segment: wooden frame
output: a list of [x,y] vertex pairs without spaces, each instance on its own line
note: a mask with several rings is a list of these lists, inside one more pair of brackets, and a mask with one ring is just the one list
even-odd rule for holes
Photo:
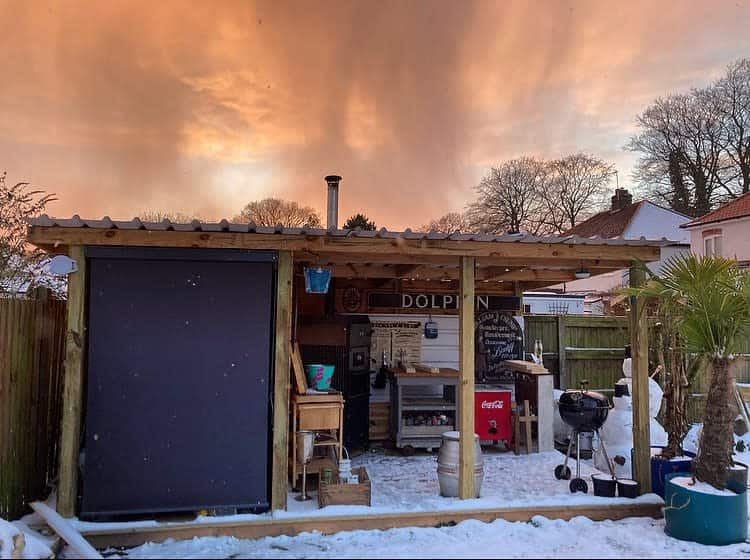
[[83,536],[93,545],[100,549],[116,547],[133,547],[149,542],[161,542],[167,539],[179,540],[200,537],[230,536],[243,539],[254,539],[269,536],[287,535],[293,536],[303,532],[319,531],[324,534],[331,534],[341,531],[364,530],[382,530],[401,527],[436,527],[456,524],[469,519],[487,522],[502,519],[512,522],[529,522],[534,516],[541,515],[551,519],[569,520],[578,516],[585,516],[592,520],[616,520],[638,516],[642,517],[661,518],[663,504],[659,502],[642,502],[614,503],[604,499],[601,504],[575,505],[464,509],[452,511],[391,513],[372,515],[318,515],[314,517],[290,517],[279,519],[261,519],[257,521],[211,522],[207,521],[128,528],[88,527],[82,531]]
[[66,351],[64,375],[63,409],[62,414],[57,511],[63,517],[75,517],[78,492],[78,464],[80,448],[83,402],[85,344],[86,340],[85,308],[86,298],[87,270],[84,246],[70,246],[69,255],[78,265],[78,271],[70,274],[68,280]]
[[[337,277],[394,279],[407,277],[438,282],[459,280],[460,368],[460,494],[462,498],[474,498],[473,477],[474,295],[489,288],[519,293],[526,289],[571,279],[576,269],[587,268],[595,274],[631,267],[635,262],[651,262],[661,258],[658,244],[608,244],[596,241],[563,243],[555,239],[544,241],[475,241],[463,239],[410,239],[408,233],[401,236],[312,235],[280,233],[276,234],[69,227],[35,225],[29,229],[28,241],[54,253],[66,251],[79,262],[79,272],[70,276],[64,405],[61,441],[58,510],[64,516],[74,516],[77,493],[77,465],[80,440],[85,332],[85,306],[86,272],[83,245],[222,248],[278,251],[278,262],[274,363],[271,507],[278,510],[286,508],[289,440],[289,420],[292,362],[291,325],[293,264],[321,264],[332,266]],[[647,338],[645,315],[640,302],[632,307],[635,470],[644,492],[650,488],[646,354]],[[633,267],[631,271],[631,284],[642,281]]]
[[475,281],[475,259],[471,257],[460,257],[459,318],[459,369],[460,373],[459,396],[460,403],[459,410],[460,421],[459,456],[459,498],[464,499],[472,499],[476,497],[474,485],[474,468],[475,464],[474,449],[475,420],[474,413],[474,379],[475,349],[474,317],[475,299],[474,289]]
[[320,258],[325,254],[338,255],[358,253],[363,257],[348,262],[374,262],[371,257],[376,254],[385,255],[390,263],[395,263],[394,255],[465,257],[506,259],[516,258],[528,263],[533,259],[546,259],[550,265],[558,259],[571,259],[577,262],[579,267],[587,260],[652,261],[660,259],[660,247],[649,245],[607,245],[598,243],[522,242],[491,242],[487,241],[411,239],[395,237],[318,236],[312,235],[233,233],[229,232],[171,231],[51,227],[32,226],[28,238],[30,242],[42,247],[52,248],[73,245],[106,245],[184,247],[202,247],[292,251],[300,251],[303,258]]
[[[648,325],[645,301],[641,298],[631,297],[630,303],[631,309],[631,336],[633,407],[633,465],[634,477],[640,484],[641,493],[651,493],[650,452],[650,435],[648,351]],[[645,283],[645,271],[639,266],[633,265],[630,270],[630,285],[635,288]]]
[[278,258],[276,293],[276,316],[274,369],[272,445],[271,498],[271,510],[286,509],[287,491],[289,409],[291,382],[290,376],[291,364],[290,356],[291,346],[293,258],[291,252],[279,251]]

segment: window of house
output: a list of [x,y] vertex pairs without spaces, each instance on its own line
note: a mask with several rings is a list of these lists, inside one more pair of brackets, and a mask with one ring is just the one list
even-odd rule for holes
[[722,256],[722,238],[721,234],[709,236],[704,238],[704,254],[707,256]]

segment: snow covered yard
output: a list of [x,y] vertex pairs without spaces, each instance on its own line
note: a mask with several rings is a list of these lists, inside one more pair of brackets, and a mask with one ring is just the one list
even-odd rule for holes
[[453,527],[431,528],[406,528],[381,531],[355,531],[326,536],[316,533],[304,533],[294,537],[270,537],[254,540],[241,540],[229,537],[217,538],[201,538],[185,541],[143,545],[127,552],[127,558],[389,558],[457,558],[590,557],[658,557],[737,558],[750,553],[750,543],[723,547],[711,547],[676,540],[664,535],[664,521],[645,518],[631,518],[619,521],[594,522],[584,517],[578,517],[566,522],[537,517],[529,523],[512,523],[500,520],[488,524],[478,521],[465,521]]
[[[550,520],[538,515],[529,523],[498,520],[490,523],[470,519],[454,526],[341,532],[331,535],[309,532],[292,537],[284,536],[255,539],[239,539],[231,537],[205,537],[148,544],[128,550],[108,550],[106,556],[137,558],[149,557],[172,558],[243,558],[444,557],[590,557],[738,557],[750,553],[749,543],[727,547],[710,547],[671,539],[664,532],[664,520],[641,518],[597,522],[579,516],[569,521]],[[297,503],[290,492],[289,509],[260,515],[197,518],[199,523],[261,519],[287,519],[331,516],[509,507],[560,506],[626,503],[635,502],[624,498],[600,498],[594,496],[591,487],[588,494],[570,494],[567,482],[554,479],[553,468],[565,458],[557,452],[515,456],[511,453],[484,452],[485,476],[480,499],[465,501],[440,497],[436,473],[437,455],[421,454],[411,457],[387,456],[380,450],[353,458],[354,466],[365,466],[373,482],[373,506],[334,506],[318,509],[316,500]],[[590,474],[597,472],[587,460],[582,465],[582,477],[590,483]],[[643,503],[662,503],[656,495],[646,495],[634,501]],[[76,522],[78,528],[107,525]],[[157,521],[143,521],[132,525],[157,525]]]
[[[319,515],[356,513],[436,511],[483,508],[599,504],[604,500],[619,503],[633,503],[627,498],[600,498],[594,496],[590,475],[598,471],[591,466],[591,461],[581,461],[581,475],[589,485],[589,494],[570,494],[568,481],[557,481],[553,474],[555,466],[563,462],[564,455],[556,451],[517,456],[509,452],[496,452],[485,449],[483,454],[485,475],[480,498],[473,500],[440,497],[436,471],[437,465],[437,454],[420,454],[409,457],[386,455],[380,450],[363,454],[353,459],[353,466],[365,466],[372,481],[372,507],[350,506],[334,506],[318,509],[316,499],[309,502],[297,502],[292,498],[298,494],[290,493],[287,512],[274,515]],[[570,460],[569,465],[575,474],[575,460]],[[309,495],[317,496],[313,489]]]

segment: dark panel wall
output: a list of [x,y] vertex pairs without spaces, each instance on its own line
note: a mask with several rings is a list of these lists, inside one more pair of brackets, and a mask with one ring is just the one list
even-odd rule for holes
[[273,263],[161,259],[153,253],[146,258],[92,257],[90,265],[88,382],[82,515],[95,515],[186,510],[220,507],[268,508],[268,403],[271,380],[270,348],[273,319]]

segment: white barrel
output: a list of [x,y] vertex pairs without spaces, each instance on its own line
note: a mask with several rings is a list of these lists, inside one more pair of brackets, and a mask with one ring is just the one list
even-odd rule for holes
[[[459,497],[459,441],[460,433],[456,431],[442,433],[442,443],[439,451],[437,471],[441,496],[448,497]],[[474,472],[474,486],[477,498],[479,497],[484,475],[483,458],[478,435],[474,434],[475,463]]]

